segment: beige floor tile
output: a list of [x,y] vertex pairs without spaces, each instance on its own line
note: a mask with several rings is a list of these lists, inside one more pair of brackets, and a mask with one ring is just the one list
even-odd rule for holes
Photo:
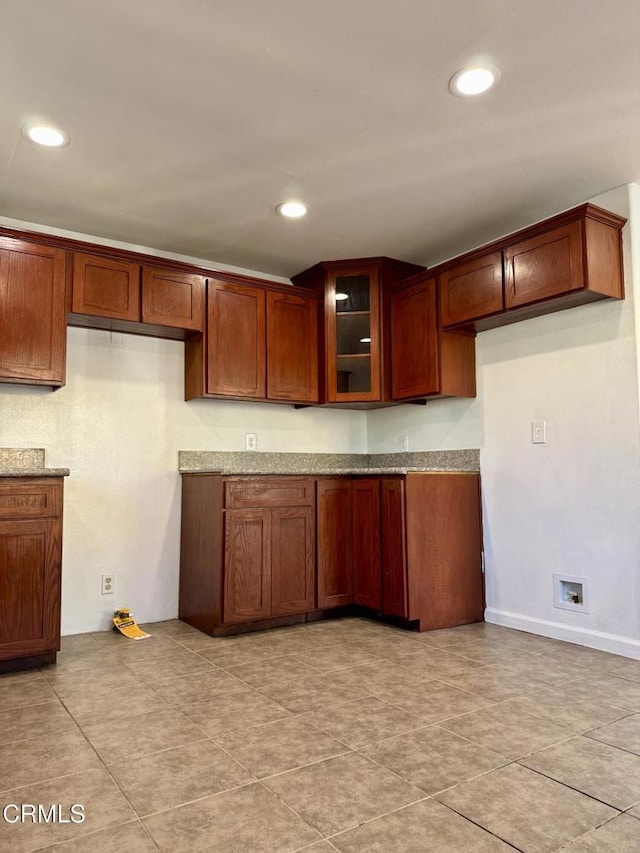
[[209,671],[196,673],[186,676],[154,683],[153,690],[171,705],[180,706],[221,696],[225,696],[250,690],[249,685],[222,670],[216,668]]
[[513,764],[498,769],[475,780],[464,783],[437,795],[437,799],[464,816],[526,853],[551,853],[617,814],[616,810],[519,765]]
[[4,791],[24,785],[28,785],[102,766],[95,752],[80,732],[76,730],[47,735],[0,746],[0,791]]
[[38,736],[50,735],[62,731],[74,730],[78,727],[59,701],[56,701],[0,712],[0,744]]
[[214,737],[226,731],[244,729],[290,716],[289,711],[283,706],[254,690],[250,690],[182,706],[181,710],[186,716],[209,736]]
[[546,683],[536,679],[523,671],[518,671],[506,666],[489,666],[452,677],[443,678],[446,683],[499,702],[536,692],[547,687]]
[[201,649],[218,647],[221,638],[215,638],[198,631],[194,631],[193,633],[178,635],[173,638],[175,643],[180,647],[199,652]]
[[564,687],[545,690],[507,702],[505,708],[523,712],[539,718],[553,722],[576,733],[585,732],[599,725],[614,721],[629,715],[630,711],[604,703],[570,695]]
[[133,822],[113,828],[106,829],[89,835],[84,835],[74,840],[63,842],[47,849],[47,853],[100,853],[115,853],[114,837],[116,838],[117,850],[122,852],[135,853],[157,853],[158,848],[140,822],[134,820]]
[[424,726],[424,721],[418,717],[383,701],[376,697],[367,697],[352,702],[309,713],[304,716],[305,720],[350,747],[355,748]]
[[167,710],[169,706],[166,701],[151,688],[143,684],[133,688],[127,687],[110,690],[95,690],[81,687],[75,691],[70,690],[63,694],[65,707],[80,726],[84,727],[115,720],[161,710]]
[[585,699],[591,701],[602,702],[632,711],[640,711],[640,683],[623,678],[620,678],[605,674],[600,674],[569,684],[563,689],[568,697],[573,700]]
[[261,687],[286,681],[295,680],[313,674],[313,669],[301,662],[298,658],[291,656],[283,656],[226,668],[226,672],[254,687]]
[[423,679],[444,679],[458,676],[463,677],[466,673],[476,671],[482,667],[477,662],[448,652],[420,647],[417,653],[399,656],[395,660],[396,664],[407,669]]
[[624,814],[616,817],[599,827],[591,831],[562,849],[562,853],[637,853],[640,849],[640,822]]
[[480,775],[505,764],[506,760],[503,756],[472,743],[438,726],[431,726],[364,747],[359,750],[363,755],[384,766],[426,793],[431,794]]
[[129,661],[127,666],[137,678],[141,678],[151,684],[164,680],[183,676],[193,673],[204,673],[213,669],[212,664],[207,660],[192,652],[184,650],[165,657],[141,661]]
[[62,697],[67,694],[77,693],[80,688],[90,691],[109,691],[113,689],[128,688],[135,690],[140,684],[140,679],[132,671],[122,664],[108,664],[80,670],[48,671],[43,675],[47,681],[55,690],[58,695]]
[[266,696],[272,698],[293,713],[303,713],[309,711],[316,710],[362,698],[367,694],[364,690],[350,686],[338,677],[339,673],[316,675],[304,678],[298,681],[289,682],[262,688],[260,692]]
[[158,635],[175,636],[193,633],[197,630],[190,625],[178,619],[173,619],[158,622],[146,623],[141,627],[153,636]]
[[427,723],[436,722],[487,707],[493,704],[490,700],[437,681],[426,681],[413,684],[400,686],[386,691],[379,691],[377,695],[385,701],[418,716]]
[[295,658],[309,667],[320,672],[329,672],[363,664],[370,664],[377,661],[378,657],[363,650],[354,645],[353,646],[345,645],[317,651],[313,650],[297,653]]
[[615,676],[629,679],[635,681],[640,681],[640,660],[630,659],[625,658],[624,661],[611,670],[610,674]]
[[492,638],[496,640],[501,637],[505,638],[518,632],[485,622],[479,622],[460,626],[453,628],[441,629],[423,632],[417,635],[419,640],[427,644],[442,648],[455,645],[464,642],[469,642]]
[[566,662],[550,658],[545,655],[536,655],[504,663],[504,668],[516,673],[520,673],[527,677],[530,677],[548,686],[563,686],[579,679],[589,677],[593,672],[587,667],[574,664],[567,668]]
[[622,749],[640,756],[640,714],[635,714],[627,717],[603,727],[598,728],[587,733],[587,736],[596,740]]
[[322,841],[317,843],[313,844],[309,847],[305,847],[300,853],[335,853],[337,848],[332,844],[328,841]]
[[418,653],[425,648],[422,644],[416,641],[413,635],[404,636],[390,635],[373,635],[357,637],[350,640],[351,645],[372,656],[377,660],[396,660],[400,657]]
[[442,727],[510,759],[516,759],[537,751],[543,748],[570,738],[574,733],[549,721],[540,719],[503,705],[497,705],[492,707],[442,722]]
[[398,686],[417,683],[423,679],[392,661],[380,661],[374,663],[347,668],[335,673],[335,678],[346,686],[353,686],[375,695],[381,690],[388,690]]
[[253,776],[211,741],[207,740],[162,751],[136,759],[124,761],[110,766],[110,772],[133,807],[140,816],[170,808],[255,781]]
[[317,762],[350,751],[343,744],[306,722],[302,718],[296,717],[256,726],[247,730],[223,733],[215,738],[216,742],[259,779]]
[[88,633],[81,634],[62,636],[60,640],[60,651],[70,651],[97,650],[98,646],[93,636]]
[[84,727],[83,731],[104,762],[110,764],[126,759],[132,760],[133,758],[176,746],[203,740],[205,735],[182,714],[176,710],[167,710],[148,713],[112,721],[106,726],[100,724]]
[[319,838],[319,834],[259,783],[212,796],[198,801],[145,819],[144,823],[163,853],[259,853],[291,853],[309,845]]
[[361,756],[351,753],[267,779],[264,784],[308,822],[326,836],[355,826],[424,797],[423,792]]
[[92,632],[89,634],[100,646],[105,647],[113,646],[114,647],[125,647],[131,640],[113,629],[108,629],[96,632]]
[[48,684],[42,679],[29,679],[27,680],[8,680],[0,683],[0,712],[27,706],[57,701],[56,695]]
[[479,665],[521,665],[525,666],[538,659],[541,655],[530,651],[504,646],[491,642],[481,642],[458,644],[448,650],[460,656],[474,661]]
[[[85,820],[81,823],[8,823],[0,820],[0,850],[10,853],[28,853],[67,839],[74,839],[110,827],[115,827],[135,818],[135,814],[120,792],[107,771],[103,769],[92,769],[57,779],[13,789],[3,794],[3,802],[19,804],[40,804],[48,808],[53,804],[61,806],[61,814],[66,819],[70,819],[70,807],[77,804],[84,807]],[[92,849],[85,846],[82,850]]]
[[426,800],[409,806],[333,837],[331,841],[341,853],[508,853],[514,849],[474,824],[434,800]]
[[569,663],[576,664],[590,668],[592,673],[601,672],[605,672],[612,673],[615,669],[624,665],[629,659],[618,655],[583,646],[567,643],[548,653],[549,657],[568,661]]
[[275,651],[268,647],[264,647],[254,641],[253,637],[241,637],[238,643],[230,642],[225,638],[216,639],[217,644],[204,647],[198,647],[194,649],[200,656],[221,668],[226,668],[248,664],[267,659],[282,656],[281,652]]
[[109,659],[125,663],[139,661],[143,662],[148,660],[183,654],[188,650],[169,636],[161,635],[144,640],[136,641],[129,641],[127,645],[120,648],[112,649],[105,653],[109,655]]
[[58,675],[69,672],[81,670],[92,670],[108,664],[119,664],[118,659],[112,649],[106,649],[92,640],[92,645],[77,649],[60,650],[57,654],[55,663],[42,668],[42,672],[45,676],[54,674]]
[[631,815],[639,819],[640,819],[640,805],[637,805],[627,811],[627,814]]
[[42,670],[47,668],[43,668],[33,668],[14,672],[0,673],[0,687],[8,685],[10,683],[43,680]]
[[640,757],[582,736],[578,736],[571,740],[543,750],[520,761],[520,763],[559,782],[620,810],[628,808],[640,801]]

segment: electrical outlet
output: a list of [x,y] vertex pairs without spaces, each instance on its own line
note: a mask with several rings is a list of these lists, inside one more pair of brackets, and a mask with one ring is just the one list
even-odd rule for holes
[[531,426],[531,442],[534,444],[545,444],[547,440],[546,437],[546,421],[542,420],[532,421]]
[[405,435],[400,435],[400,451],[405,452],[409,450],[409,439],[408,435],[404,434]]
[[104,595],[113,594],[115,590],[115,575],[113,574],[106,573],[101,575],[101,594]]
[[245,447],[247,451],[257,451],[257,435],[252,433],[245,433]]

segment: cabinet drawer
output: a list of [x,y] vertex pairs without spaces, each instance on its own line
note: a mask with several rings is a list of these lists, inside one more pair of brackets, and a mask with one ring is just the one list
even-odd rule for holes
[[267,507],[313,505],[313,480],[293,477],[283,477],[270,479],[241,478],[224,480],[224,499],[226,508]]
[[59,516],[61,511],[62,488],[60,484],[45,480],[41,482],[34,481],[27,482],[8,479],[0,482],[0,519],[23,519]]

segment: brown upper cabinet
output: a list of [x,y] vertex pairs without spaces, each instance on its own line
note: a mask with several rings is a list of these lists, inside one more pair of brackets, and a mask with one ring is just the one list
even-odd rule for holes
[[621,232],[625,219],[591,204],[585,204],[431,270],[431,275],[439,275],[441,326],[446,329],[481,331],[605,298],[624,298]]
[[143,323],[168,326],[191,331],[202,331],[204,327],[204,278],[200,275],[179,272],[165,268],[144,266],[142,272],[142,306],[141,315]]
[[425,272],[411,278],[409,284],[392,293],[390,302],[391,336],[391,387],[393,401],[399,401],[438,396],[474,397],[476,393],[475,338],[467,334],[457,334],[441,331],[438,324],[436,279]]
[[72,307],[73,313],[135,322],[140,320],[140,265],[101,257],[89,254],[74,253],[73,270]]
[[388,258],[366,258],[353,260],[323,262],[293,277],[292,281],[295,285],[309,287],[324,295],[324,380],[327,403],[354,404],[365,409],[373,404],[391,401],[389,303],[391,290],[399,281],[422,270],[422,267]]
[[86,253],[74,252],[70,324],[165,337],[183,338],[186,333],[202,331],[204,324],[204,276]]
[[64,250],[23,240],[2,236],[0,240],[0,381],[4,382],[53,386],[63,386],[65,381],[66,324],[65,310],[66,254]]
[[187,341],[185,362],[186,378],[186,399],[208,396],[297,403],[302,405],[319,402],[318,351],[319,306],[316,295],[270,288],[238,281],[209,279],[207,285],[207,326],[205,338],[197,337]]

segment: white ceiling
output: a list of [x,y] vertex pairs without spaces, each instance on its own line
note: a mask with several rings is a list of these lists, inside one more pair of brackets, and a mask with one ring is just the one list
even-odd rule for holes
[[[428,264],[581,202],[603,190],[640,178],[640,1],[631,0],[179,0],[0,0],[0,214],[287,276],[323,259],[384,255]],[[448,92],[447,81],[460,66],[484,56],[503,72],[499,87],[478,100],[453,98]],[[71,146],[56,150],[39,148],[20,136],[21,125],[33,118],[51,121],[71,134]],[[312,208],[304,221],[285,221],[274,213],[275,204],[289,197],[303,198]]]

